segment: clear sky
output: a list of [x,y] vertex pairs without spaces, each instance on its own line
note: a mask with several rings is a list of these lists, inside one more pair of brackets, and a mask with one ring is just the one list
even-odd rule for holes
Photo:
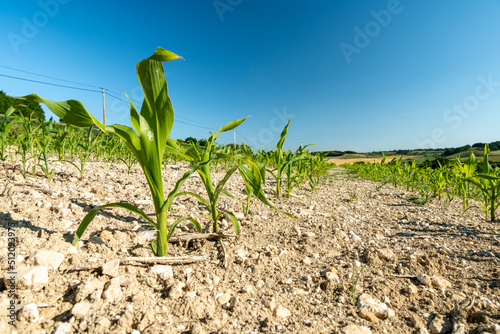
[[[205,138],[220,126],[232,120],[251,115],[237,130],[235,139],[266,150],[274,147],[290,114],[292,118],[285,145],[286,149],[295,149],[303,142],[316,144],[316,150],[345,150],[368,151],[413,148],[448,147],[500,140],[500,0],[464,1],[450,0],[390,1],[344,0],[301,1],[295,0],[224,0],[146,1],[43,0],[39,1],[3,1],[0,13],[0,74],[92,90],[86,91],[46,85],[0,76],[0,89],[13,97],[34,93],[53,100],[77,99],[81,101],[93,115],[102,119],[102,94],[97,91],[103,86],[111,94],[123,100],[125,91],[134,101],[143,101],[135,70],[136,62],[150,56],[159,45],[186,58],[164,64],[176,118],[171,137],[175,139],[188,137]],[[130,124],[128,104],[110,95],[106,95],[107,123]],[[220,143],[233,142],[233,133],[222,136]]]

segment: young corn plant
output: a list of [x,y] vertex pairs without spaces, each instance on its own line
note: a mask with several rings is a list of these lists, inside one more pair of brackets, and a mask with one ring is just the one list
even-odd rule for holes
[[93,127],[89,127],[84,141],[77,144],[77,149],[79,160],[79,165],[69,160],[63,160],[68,163],[69,163],[79,170],[80,174],[80,179],[83,178],[86,164],[91,156],[94,152],[96,147],[96,144],[99,138],[99,134],[93,136]]
[[14,107],[9,107],[5,112],[5,113],[0,121],[0,160],[5,161],[7,157],[5,153],[5,150],[7,146],[7,136],[12,125],[18,122],[18,119],[12,116],[13,115],[15,111]]
[[[225,186],[230,177],[238,170],[244,179],[247,189],[266,205],[275,208],[271,203],[267,201],[261,188],[261,181],[260,172],[256,164],[251,161],[247,156],[240,154],[228,153],[217,149],[215,141],[220,133],[232,130],[241,124],[247,118],[243,118],[230,122],[223,126],[210,136],[205,146],[201,146],[196,143],[192,143],[188,148],[183,148],[174,141],[170,141],[170,153],[178,154],[186,160],[195,168],[203,183],[206,192],[207,198],[192,192],[180,192],[175,196],[187,195],[192,196],[199,200],[208,210],[209,222],[202,231],[208,231],[211,223],[212,229],[215,233],[219,231],[218,221],[222,214],[227,214],[234,228],[236,235],[240,235],[240,230],[239,223],[234,213],[228,210],[219,210],[217,204],[221,194],[236,198],[233,194],[224,189]],[[232,166],[227,165],[227,170],[224,176],[215,186],[212,180],[210,163],[221,160],[231,160]],[[248,170],[243,164],[248,163],[250,167]],[[195,226],[201,226],[198,222]]]
[[41,128],[41,132],[35,139],[37,145],[39,149],[38,163],[33,167],[33,175],[35,172],[35,167],[38,166],[42,171],[46,177],[50,183],[55,173],[55,169],[51,168],[50,164],[50,160],[52,153],[50,147],[52,144],[52,133],[54,132],[53,127],[53,122],[52,117],[48,122],[43,124]]
[[145,175],[150,190],[154,205],[156,222],[137,207],[128,203],[113,203],[102,205],[92,210],[86,215],[75,233],[73,244],[78,242],[91,221],[101,209],[112,207],[123,208],[139,215],[157,230],[157,238],[149,245],[155,256],[165,256],[167,252],[167,243],[178,223],[189,218],[182,217],[173,222],[169,228],[167,224],[168,211],[176,194],[187,179],[200,166],[195,166],[184,174],[177,182],[169,194],[165,197],[163,186],[162,171],[162,160],[167,142],[174,122],[174,113],[171,101],[169,96],[162,62],[183,58],[162,48],[157,48],[153,55],[139,62],[136,68],[138,78],[144,91],[144,99],[139,112],[130,100],[130,112],[132,127],[116,124],[109,126],[104,125],[89,113],[81,102],[73,100],[54,102],[33,94],[23,98],[40,103],[44,103],[50,110],[65,122],[80,127],[91,127],[95,125],[103,132],[116,135],[127,144],[128,148],[133,152]]
[[475,186],[480,192],[476,195],[470,196],[480,202],[487,218],[490,214],[491,222],[494,222],[496,218],[496,211],[500,205],[500,171],[497,167],[495,171],[488,162],[488,157],[490,150],[488,144],[485,144],[484,157],[481,166],[481,172],[472,177],[467,178],[466,181]]

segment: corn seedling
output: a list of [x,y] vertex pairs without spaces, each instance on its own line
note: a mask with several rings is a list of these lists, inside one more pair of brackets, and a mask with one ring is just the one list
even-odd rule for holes
[[356,290],[358,281],[362,273],[366,266],[368,266],[371,262],[371,260],[364,264],[356,276],[355,263],[356,261],[353,260],[352,269],[352,279],[351,286],[350,290],[349,287],[347,290],[353,305],[355,306],[357,301]]
[[93,127],[89,127],[86,135],[85,140],[77,145],[77,150],[79,158],[79,165],[69,160],[63,160],[68,163],[69,163],[79,170],[80,174],[80,178],[83,178],[86,164],[90,157],[94,152],[96,147],[96,143],[99,138],[99,134],[93,136],[92,131],[93,133]]
[[130,112],[132,127],[117,124],[109,126],[104,125],[89,113],[81,102],[73,100],[54,102],[33,94],[23,98],[39,103],[43,103],[64,122],[80,127],[89,127],[96,126],[105,133],[114,134],[124,141],[128,147],[134,154],[144,173],[150,190],[155,210],[156,222],[136,206],[126,203],[113,203],[102,205],[92,210],[86,215],[75,233],[73,244],[78,242],[89,224],[101,209],[112,207],[123,208],[139,215],[157,230],[157,239],[149,245],[155,256],[165,256],[167,252],[167,243],[178,223],[189,218],[182,217],[173,222],[169,228],[167,224],[167,217],[168,211],[176,194],[187,179],[200,166],[195,166],[181,177],[166,198],[164,192],[161,166],[165,149],[174,121],[174,112],[169,96],[162,62],[183,58],[173,53],[158,47],[154,54],[138,63],[136,69],[139,80],[144,91],[144,99],[139,112],[130,100]]
[[0,160],[5,161],[6,159],[5,151],[7,144],[7,136],[12,125],[19,121],[17,120],[19,119],[12,117],[12,116],[15,111],[14,107],[9,107],[5,112],[5,113],[0,121]]

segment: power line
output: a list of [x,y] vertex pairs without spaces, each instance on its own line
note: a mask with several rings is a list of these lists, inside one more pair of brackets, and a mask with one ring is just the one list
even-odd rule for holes
[[7,75],[3,74],[0,74],[0,76],[9,78],[14,79],[26,81],[31,82],[48,85],[66,88],[78,90],[94,92],[100,92],[98,93],[102,92],[98,90],[85,89],[85,88],[74,87],[52,83],[45,82],[34,80],[23,78],[12,76]]
[[27,71],[14,68],[6,66],[0,65],[1,69],[2,68],[8,69],[20,72],[34,75],[38,76],[52,79],[60,81],[65,82],[76,84],[93,88],[97,88],[97,86],[89,85],[68,80],[58,78],[41,74],[39,74],[32,72]]
[[[100,93],[103,91],[95,89],[89,89],[76,87],[65,85],[58,84],[35,80],[2,74],[0,76],[13,79],[31,82],[47,85],[85,91]],[[206,124],[181,116],[176,116],[176,122],[194,127],[205,129],[212,130],[216,129],[216,127],[207,126]],[[87,86],[94,87],[92,86],[70,81],[34,73],[26,71],[19,70],[0,65],[0,67],[6,68],[18,71],[40,76],[62,81],[64,81]],[[129,102],[120,97],[110,93],[110,90],[106,89],[109,96],[114,98],[124,103],[128,104]],[[132,102],[139,104],[139,101],[133,100],[131,99]],[[199,125],[192,123],[197,123],[201,125]]]

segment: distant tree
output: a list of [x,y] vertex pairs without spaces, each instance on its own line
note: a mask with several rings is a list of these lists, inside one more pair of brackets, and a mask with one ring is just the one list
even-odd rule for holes
[[192,137],[188,137],[183,141],[187,144],[191,144],[192,143],[197,144],[198,142],[198,140],[196,138]]
[[28,101],[24,101],[13,98],[7,95],[4,91],[0,91],[0,114],[4,114],[7,109],[12,106],[16,109],[16,112],[26,117],[33,114],[32,118],[41,121],[45,120],[45,115],[43,110],[40,105],[40,104]]

